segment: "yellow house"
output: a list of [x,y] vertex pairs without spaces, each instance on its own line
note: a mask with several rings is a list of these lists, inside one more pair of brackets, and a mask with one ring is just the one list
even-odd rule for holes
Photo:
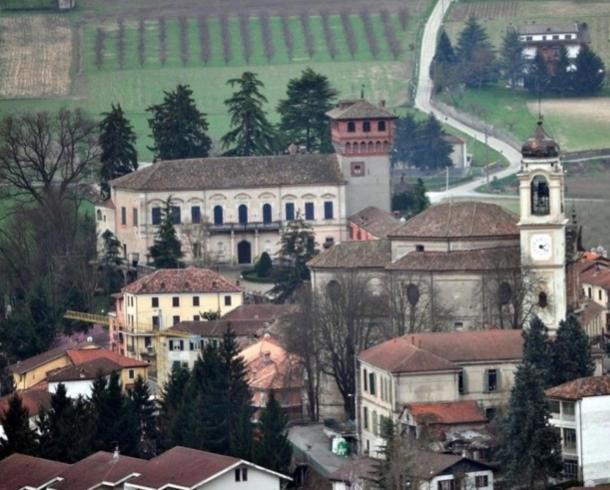
[[184,321],[201,321],[209,318],[220,317],[243,304],[243,294],[240,287],[212,270],[193,267],[182,269],[160,269],[127,285],[116,298],[116,310],[112,325],[111,339],[117,351],[133,358],[152,360],[155,355],[155,343],[154,338],[158,333]]
[[10,367],[17,391],[22,391],[47,380],[49,376],[63,369],[72,367],[81,368],[93,362],[103,360],[113,364],[116,368],[120,369],[121,381],[124,388],[129,388],[134,382],[137,376],[141,376],[144,380],[148,380],[148,363],[141,361],[137,361],[90,343],[74,346],[55,348],[14,364]]

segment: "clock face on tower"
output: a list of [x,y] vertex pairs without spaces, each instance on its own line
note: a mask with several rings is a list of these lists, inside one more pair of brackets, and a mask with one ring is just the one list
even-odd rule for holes
[[551,245],[551,236],[547,234],[534,234],[531,238],[530,244],[531,254],[532,259],[538,261],[549,260],[552,254]]

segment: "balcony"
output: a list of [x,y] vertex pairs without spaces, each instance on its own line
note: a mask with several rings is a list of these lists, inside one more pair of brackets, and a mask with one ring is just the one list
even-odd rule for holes
[[209,227],[210,232],[215,233],[245,232],[264,231],[276,231],[281,229],[281,220],[266,223],[262,222],[234,223],[210,224]]

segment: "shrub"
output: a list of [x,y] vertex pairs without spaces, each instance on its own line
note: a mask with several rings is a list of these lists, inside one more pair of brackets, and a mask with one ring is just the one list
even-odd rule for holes
[[395,31],[394,27],[391,21],[391,17],[388,11],[384,9],[381,12],[381,18],[387,42],[394,59],[397,59],[401,51],[401,47],[400,42],[397,37]]
[[203,15],[198,17],[198,27],[200,50],[200,60],[207,64],[211,56],[210,39],[209,26],[207,16]]
[[406,30],[408,19],[408,10],[405,8],[401,9],[400,9],[398,14],[399,16],[399,22],[402,29],[402,30]]
[[347,45],[350,52],[351,57],[354,58],[357,51],[357,43],[352,24],[350,18],[350,13],[344,10],[341,14],[341,19]]
[[145,44],[145,21],[141,18],[138,23],[138,44],[137,48],[138,60],[140,66],[143,66],[145,62],[146,45]]
[[159,58],[162,65],[165,65],[167,60],[167,30],[166,19],[163,17],[159,17],[158,21],[159,29]]
[[223,58],[226,65],[232,58],[232,52],[230,35],[229,22],[228,17],[225,15],[220,16],[221,36],[223,48]]
[[239,14],[239,23],[241,39],[243,55],[245,60],[249,65],[252,54],[252,41],[251,36],[249,16],[246,14]]
[[260,257],[255,266],[255,271],[258,276],[262,278],[266,278],[270,276],[272,267],[272,260],[267,252],[263,252]]
[[271,27],[270,24],[269,13],[264,12],[259,16],[261,27],[261,31],[263,42],[264,51],[268,62],[270,62],[274,54],[274,46]]
[[314,40],[309,21],[309,17],[307,13],[301,13],[299,16],[303,31],[305,40],[305,44],[306,50],[311,59],[315,53],[315,47]]
[[106,34],[103,28],[98,28],[96,31],[95,43],[94,47],[95,53],[95,59],[94,63],[99,71],[103,65],[104,59],[104,51]]
[[363,23],[370,51],[373,56],[377,58],[379,54],[379,50],[377,42],[373,28],[372,21],[370,14],[368,10],[363,10],[360,12],[360,16]]
[[123,70],[125,59],[125,28],[124,21],[122,18],[118,20],[117,41],[117,57],[119,68]]
[[187,65],[189,58],[189,53],[188,30],[188,20],[184,17],[180,17],[178,21],[179,21],[179,26],[180,54],[180,58],[183,65]]
[[323,30],[327,48],[332,59],[335,59],[337,55],[337,49],[332,30],[329,20],[329,12],[325,10],[321,12],[321,16],[323,25]]
[[293,56],[294,44],[293,35],[289,23],[289,19],[286,15],[282,15],[281,18],[282,28],[284,40],[286,47],[287,53],[290,60],[291,60]]

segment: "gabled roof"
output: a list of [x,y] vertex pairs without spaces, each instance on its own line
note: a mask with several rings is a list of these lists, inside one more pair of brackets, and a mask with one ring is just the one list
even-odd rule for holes
[[575,22],[559,24],[528,24],[518,27],[518,33],[522,35],[550,34],[577,33],[579,32],[579,25]]
[[461,201],[455,202],[451,201],[432,206],[411,218],[405,223],[394,230],[389,236],[400,238],[466,238],[519,237],[518,219],[517,215],[497,205],[478,201]]
[[123,289],[123,293],[136,294],[190,293],[198,294],[209,293],[222,293],[241,292],[242,290],[235,284],[221,275],[209,269],[204,269],[191,266],[183,269],[160,269],[129,284]]
[[60,346],[46,351],[39,354],[13,364],[10,367],[11,372],[22,374],[56,359],[58,359],[64,356],[68,348],[81,349],[90,346],[95,346],[95,344],[87,343],[82,343],[70,347]]
[[46,487],[46,484],[52,481],[64,470],[70,466],[68,464],[27,455],[18,453],[15,453],[0,461],[0,490],[17,490],[27,486],[40,487]]
[[349,217],[348,221],[362,228],[371,234],[378,238],[386,238],[390,232],[400,225],[400,221],[390,213],[373,206],[370,206]]
[[339,102],[337,106],[326,113],[329,118],[335,120],[358,119],[365,119],[369,118],[382,119],[395,119],[398,117],[383,107],[375,105],[364,99],[356,99],[352,100],[343,100]]
[[110,350],[102,348],[95,348],[91,349],[85,349],[77,350],[69,349],[66,353],[75,366],[80,366],[102,358],[112,362],[121,368],[147,367],[149,363],[124,356]]
[[268,322],[272,322],[279,318],[293,314],[298,312],[298,306],[293,304],[273,304],[243,304],[225,314],[222,318],[224,320],[231,320],[235,321],[240,320],[258,320]]
[[360,353],[359,358],[362,361],[384,370],[396,373],[405,373],[439,371],[458,371],[461,367],[445,359],[427,351],[419,348],[411,342],[411,340],[405,337],[398,337],[370,348]]
[[588,268],[581,273],[581,283],[589,284],[600,287],[604,289],[610,289],[610,269],[600,266],[596,264],[591,264]]
[[411,403],[405,405],[418,424],[441,424],[445,425],[460,424],[486,423],[487,419],[476,401],[458,401],[456,402],[434,403]]
[[451,454],[447,454],[429,451],[415,451],[409,464],[413,468],[412,475],[425,481],[429,481],[438,475],[446,473],[454,466],[460,464],[466,464],[480,470],[491,470],[492,468],[488,465],[462,456]]
[[384,268],[387,263],[391,261],[391,252],[390,241],[383,239],[378,240],[344,242],[334,245],[327,250],[319,254],[310,260],[307,265],[312,268],[327,268],[331,269],[340,268]]
[[321,185],[326,184],[337,185],[345,183],[335,154],[296,154],[292,155],[237,157],[221,157],[194,159],[161,161],[111,181],[110,185],[114,188],[143,191],[167,191],[229,189],[240,189],[286,185]]
[[[42,384],[41,386],[35,385],[37,386],[16,393],[21,399],[23,405],[28,411],[30,417],[37,415],[41,409],[49,409],[51,402],[51,395],[46,384]],[[10,400],[14,394],[10,394],[0,398],[0,415],[4,413],[9,407]]]
[[595,376],[579,378],[551,388],[547,389],[545,393],[550,398],[576,401],[583,398],[598,396],[606,396],[610,395],[610,375],[603,375],[601,376]]
[[96,488],[104,482],[111,485],[113,489],[121,482],[127,479],[143,472],[147,467],[148,463],[146,460],[120,455],[115,456],[110,452],[99,451],[71,465],[62,471],[60,475],[63,480],[52,487],[58,490],[88,490],[92,488]]
[[80,380],[89,380],[94,379],[99,375],[105,376],[115,371],[123,369],[120,365],[109,359],[103,358],[94,359],[84,362],[79,365],[69,365],[49,373],[47,376],[47,382],[64,382]]
[[232,320],[220,319],[222,320],[198,321],[183,321],[178,323],[172,327],[161,332],[162,334],[167,335],[175,334],[181,336],[189,335],[207,338],[221,337],[230,329],[235,333],[236,337],[247,337],[260,335],[266,327],[268,323],[263,320]]

